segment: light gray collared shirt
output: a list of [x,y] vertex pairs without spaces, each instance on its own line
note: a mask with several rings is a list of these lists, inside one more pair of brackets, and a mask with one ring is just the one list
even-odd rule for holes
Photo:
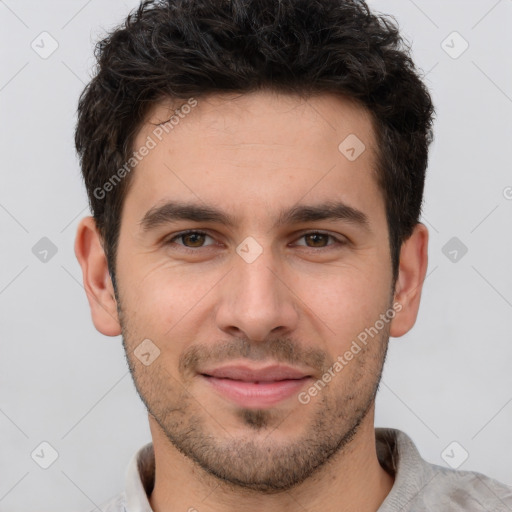
[[[377,453],[380,464],[389,472],[395,475],[395,482],[390,492],[376,512],[512,512],[512,488],[482,474],[470,471],[455,470],[429,463],[422,458],[410,437],[400,430],[388,428],[376,428]],[[139,449],[133,456],[127,468],[125,490],[101,506],[102,512],[153,512],[148,499],[154,486],[155,462],[152,442]]]

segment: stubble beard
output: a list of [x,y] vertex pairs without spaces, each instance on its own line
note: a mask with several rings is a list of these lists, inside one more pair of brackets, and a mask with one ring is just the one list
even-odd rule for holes
[[[222,422],[203,407],[177,378],[156,359],[149,368],[141,365],[132,352],[138,343],[118,300],[118,309],[126,358],[139,396],[169,442],[180,452],[194,462],[206,473],[227,487],[267,494],[282,492],[301,484],[336,455],[340,456],[354,438],[364,420],[373,407],[381,378],[389,341],[389,324],[357,354],[349,364],[353,366],[350,383],[344,376],[345,368],[306,406],[297,401],[297,408],[290,413],[297,415],[293,421],[277,408],[263,409],[238,408],[235,414],[240,427],[236,431],[247,430],[244,434],[231,435],[223,426]],[[301,435],[296,435],[288,442],[276,441],[276,433],[297,423],[304,425]],[[279,339],[271,343],[269,354],[292,354],[295,348],[286,340]],[[236,352],[238,356],[251,354],[254,346],[241,340],[239,345],[230,345],[231,353]],[[258,351],[264,345],[258,344]]]

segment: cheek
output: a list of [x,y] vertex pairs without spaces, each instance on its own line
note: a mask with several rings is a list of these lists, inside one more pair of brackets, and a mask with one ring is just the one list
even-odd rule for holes
[[179,330],[179,326],[187,324],[188,318],[193,318],[202,299],[211,291],[222,276],[221,268],[211,269],[188,266],[171,265],[168,260],[164,260],[160,263],[151,263],[135,260],[131,266],[131,271],[127,269],[124,275],[124,295],[127,299],[127,308],[137,317],[138,329],[144,328],[156,338],[164,338]]
[[314,280],[303,281],[299,278],[297,282],[301,284],[297,293],[304,301],[312,316],[316,324],[325,333],[326,339],[331,339],[338,352],[346,347],[365,329],[374,325],[380,314],[385,313],[389,305],[390,295],[390,282],[388,282],[388,269],[380,268],[377,264],[372,266],[344,268]]

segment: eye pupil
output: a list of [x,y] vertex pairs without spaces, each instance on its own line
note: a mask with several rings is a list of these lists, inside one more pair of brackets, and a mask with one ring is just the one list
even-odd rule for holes
[[[190,234],[183,235],[183,240],[189,239],[191,238],[196,240],[192,240],[192,246],[195,247],[200,247],[202,244],[204,235],[200,233],[188,233]],[[199,240],[199,245],[194,242],[198,242]]]
[[[314,234],[306,235],[306,238],[313,239],[313,243],[318,242],[319,237],[321,242],[322,238],[324,242],[326,241],[327,237],[327,235],[319,233],[312,233]],[[325,244],[320,244],[321,247],[325,246]],[[315,247],[317,246],[316,244]]]

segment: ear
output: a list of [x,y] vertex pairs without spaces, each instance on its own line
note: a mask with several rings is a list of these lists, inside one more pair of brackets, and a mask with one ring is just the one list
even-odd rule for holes
[[397,312],[391,323],[390,330],[390,336],[395,337],[400,337],[407,333],[415,324],[419,308],[422,288],[425,279],[428,263],[428,241],[429,235],[426,226],[419,222],[415,227],[412,234],[402,245],[400,255],[399,273],[395,287],[394,303],[398,303],[401,305],[396,307]]
[[90,307],[93,322],[97,330],[106,336],[115,336],[122,334],[117,311],[117,304],[111,279],[109,274],[106,256],[102,244],[102,240],[93,217],[89,216],[82,219],[78,227],[75,242],[75,254],[82,268],[84,286]]

